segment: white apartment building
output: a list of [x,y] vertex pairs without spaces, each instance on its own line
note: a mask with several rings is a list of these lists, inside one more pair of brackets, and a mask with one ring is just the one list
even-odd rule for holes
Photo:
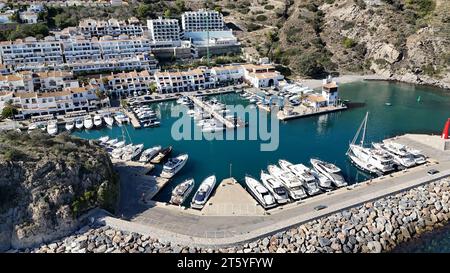
[[143,36],[144,30],[138,19],[133,17],[126,20],[110,19],[106,21],[103,20],[85,19],[80,22],[78,28],[77,27],[78,32],[87,38],[96,37],[107,36],[111,36],[116,37],[121,35],[136,36]]
[[213,67],[210,69],[211,73],[211,77],[213,77],[217,83],[224,82],[228,82],[241,81],[244,77],[244,68],[240,65],[228,65],[224,66]]
[[11,70],[9,68],[2,64],[0,64],[0,75],[6,75],[11,74]]
[[64,114],[71,111],[88,110],[95,110],[99,101],[95,92],[98,88],[95,86],[88,86],[86,87],[67,88],[61,91],[53,92],[46,92],[42,93],[36,92],[22,92],[18,93],[14,92],[0,92],[0,110],[2,109],[7,101],[12,100],[14,105],[17,106],[19,114],[16,117],[25,117],[58,113]]
[[86,39],[82,37],[74,37],[69,39],[62,42],[63,48],[64,53],[65,63],[76,63],[90,61],[97,61],[102,59],[101,51],[100,48],[100,44],[97,42],[93,42],[89,39]]
[[224,24],[223,15],[217,11],[211,10],[206,10],[202,9],[197,11],[189,11],[182,14],[182,28],[184,32],[212,31],[220,30],[224,30]]
[[91,39],[93,43],[98,43],[101,50],[103,60],[117,59],[130,58],[135,56],[138,54],[148,54],[151,50],[150,43],[149,39],[143,37],[139,37],[131,39],[127,35],[122,35],[115,39],[110,36],[104,36],[99,39],[95,38]]
[[[139,72],[136,71],[117,73],[111,73],[111,75],[106,77],[107,81],[107,85],[103,89],[116,96],[131,95],[135,92],[143,92],[145,93],[150,90],[150,85],[154,80],[153,75],[149,71],[146,70]],[[102,78],[99,80],[102,81]]]
[[279,82],[283,80],[284,76],[277,71],[276,71],[274,66],[270,65],[264,65],[246,64],[241,66],[244,68],[244,79],[252,85],[257,88],[267,87],[274,86],[278,86]]
[[215,85],[213,81],[209,78],[205,76],[205,69],[196,69],[180,72],[159,72],[155,73],[155,80],[157,87],[159,93],[169,93],[189,91],[193,91],[203,89],[211,88]]
[[37,40],[31,37],[29,37],[22,40],[20,39],[13,42],[12,41],[0,42],[0,55],[2,64],[13,67],[16,69],[27,69],[39,64],[44,65],[60,64],[64,62],[61,42],[56,40],[52,37],[47,37],[43,40]]
[[8,75],[0,75],[0,86],[1,90],[5,91],[22,92],[41,92],[61,90],[65,88],[79,87],[79,82],[75,80],[72,73],[65,71],[47,71],[43,72],[33,73],[29,71],[23,71]]
[[180,29],[178,20],[174,19],[163,19],[160,17],[157,19],[147,20],[147,25],[150,39],[154,45],[180,46],[181,43],[180,38],[181,38],[180,33]]

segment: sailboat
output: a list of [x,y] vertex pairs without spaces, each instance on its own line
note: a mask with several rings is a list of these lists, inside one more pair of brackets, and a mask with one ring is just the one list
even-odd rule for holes
[[[352,163],[358,168],[366,172],[377,175],[381,175],[394,170],[394,164],[392,156],[381,150],[373,149],[364,147],[364,142],[366,133],[368,116],[369,113],[367,112],[350,145],[348,150],[346,154],[349,158]],[[360,134],[361,130],[363,130],[361,139],[359,144],[355,144]]]

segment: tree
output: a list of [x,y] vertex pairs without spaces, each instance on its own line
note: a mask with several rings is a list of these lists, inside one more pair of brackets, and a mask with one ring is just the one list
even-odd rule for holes
[[155,82],[153,82],[149,84],[149,88],[151,93],[156,93],[157,89],[157,86]]
[[146,4],[140,4],[137,8],[136,10],[136,14],[139,19],[146,19],[149,15],[151,9],[150,5]]
[[21,22],[22,24],[20,17],[19,11],[17,11],[13,13],[9,18],[10,21],[15,22],[20,24]]
[[104,92],[99,89],[97,89],[95,93],[98,99],[99,97],[99,100],[103,100],[107,98],[107,95],[104,93],[106,92]]
[[123,108],[127,108],[128,107],[128,103],[125,99],[121,99],[120,102],[121,107]]
[[5,103],[1,114],[2,118],[10,118],[19,113],[16,106],[14,105],[12,100],[10,100],[6,102]]
[[172,13],[170,9],[166,9],[164,12],[164,17],[166,18],[170,18],[172,15]]
[[176,8],[178,13],[182,13],[182,12],[186,11],[186,9],[185,2],[182,0],[176,0],[176,4],[175,2]]

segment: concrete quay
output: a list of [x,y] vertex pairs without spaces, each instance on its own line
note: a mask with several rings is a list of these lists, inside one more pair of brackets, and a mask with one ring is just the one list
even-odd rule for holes
[[[131,221],[126,221],[107,216],[99,219],[103,223],[117,229],[144,234],[180,244],[213,247],[223,247],[243,243],[276,233],[283,230],[302,224],[369,202],[445,178],[450,176],[450,151],[440,151],[422,142],[423,138],[419,135],[407,135],[394,138],[399,142],[408,142],[408,146],[421,150],[431,157],[427,164],[360,183],[343,188],[267,211],[259,210],[255,200],[248,200],[252,196],[239,197],[245,190],[227,189],[228,185],[218,190],[212,197],[209,205],[200,212],[189,209],[152,203],[121,207],[121,213]],[[435,169],[440,172],[431,176],[426,172],[431,169]],[[314,210],[319,205],[326,207],[321,210]],[[233,184],[233,180],[227,180],[229,184]],[[247,211],[241,210],[247,205]],[[234,193],[230,196],[226,191]],[[237,207],[241,208],[237,214]],[[229,206],[223,204],[234,204]]]
[[291,113],[289,114],[285,114],[284,111],[278,111],[277,116],[278,119],[283,121],[287,120],[294,119],[311,116],[323,114],[339,111],[346,110],[347,106],[343,105],[341,106],[330,106],[322,107],[318,109],[314,109],[303,106],[298,106],[293,108]]

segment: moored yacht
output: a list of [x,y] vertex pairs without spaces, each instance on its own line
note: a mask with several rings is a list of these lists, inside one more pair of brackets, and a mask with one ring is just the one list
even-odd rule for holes
[[93,127],[93,121],[90,115],[88,115],[84,117],[84,119],[83,123],[85,128],[88,129],[92,129]]
[[112,146],[115,148],[120,148],[125,146],[126,144],[127,143],[123,140],[124,141],[119,141],[113,144]]
[[82,129],[84,126],[83,120],[80,118],[78,119],[76,119],[75,124],[76,129]]
[[52,136],[56,135],[58,133],[58,129],[57,122],[56,120],[52,120],[47,123],[47,133]]
[[97,140],[99,141],[101,145],[106,145],[106,144],[109,140],[109,136],[104,136],[102,137],[101,137]]
[[314,169],[318,172],[322,174],[326,177],[330,179],[333,184],[337,187],[342,187],[347,185],[347,183],[344,178],[341,172],[341,169],[339,168],[335,165],[334,164],[316,159],[312,158],[314,159],[310,159],[310,162]]
[[129,150],[128,149],[132,147],[132,144],[128,144],[128,145],[122,147],[116,148],[111,151],[111,154],[112,158],[116,159],[120,159],[125,152]]
[[201,184],[195,194],[191,202],[191,207],[197,209],[202,209],[206,203],[214,189],[216,183],[216,179],[215,174],[211,176],[207,177]]
[[161,146],[157,146],[147,149],[144,151],[143,152],[140,158],[139,157],[139,162],[148,162],[161,150]]
[[164,164],[162,172],[160,176],[164,178],[170,178],[172,177],[181,170],[186,163],[188,159],[188,155],[187,154],[183,154],[176,157],[172,158],[171,158]]
[[112,146],[118,142],[118,140],[116,137],[115,139],[111,139],[106,142],[107,147],[108,146]]
[[372,146],[376,149],[384,151],[391,156],[392,156],[393,159],[397,164],[402,166],[408,168],[415,166],[416,164],[415,160],[413,155],[407,152],[399,153],[397,151],[397,153],[385,146],[388,146],[382,143],[372,143]]
[[284,186],[276,179],[269,174],[268,174],[263,171],[261,171],[261,173],[260,177],[263,184],[271,193],[272,195],[275,199],[278,204],[283,204],[288,202],[289,201],[289,197],[287,192]]
[[94,125],[97,127],[99,127],[103,125],[103,120],[101,116],[99,115],[95,115],[93,121]]
[[280,167],[285,171],[291,172],[295,175],[303,182],[302,184],[305,189],[310,196],[318,194],[321,192],[316,182],[316,178],[309,172],[307,167],[302,164],[297,164],[295,165],[285,160],[280,159],[279,162]]
[[386,149],[387,149],[397,155],[402,156],[402,157],[411,155],[413,158],[415,164],[418,165],[426,163],[426,158],[421,152],[421,151],[413,149],[409,149],[407,146],[391,141],[386,141],[384,142]]
[[173,189],[171,199],[170,198],[170,203],[176,205],[180,205],[184,202],[191,192],[194,186],[194,179],[189,179],[184,181],[178,185]]
[[245,176],[245,182],[247,186],[247,188],[250,193],[260,204],[265,209],[274,207],[276,204],[274,197],[271,194],[266,187],[263,186],[260,182],[253,178],[249,176]]
[[302,182],[293,174],[290,172],[283,171],[282,169],[275,165],[269,165],[268,168],[269,173],[282,184],[283,184],[292,199],[297,200],[308,197],[305,191],[302,186]]
[[112,127],[114,123],[114,121],[113,117],[109,114],[107,115],[106,115],[103,117],[105,122],[107,126]]
[[72,120],[68,120],[70,121],[67,121],[65,125],[65,129],[70,132],[71,131],[74,129],[75,125],[74,121]]
[[128,149],[125,152],[122,156],[122,160],[124,160],[126,161],[135,159],[142,151],[144,146],[143,144],[137,144],[139,145],[134,145],[132,146]]

